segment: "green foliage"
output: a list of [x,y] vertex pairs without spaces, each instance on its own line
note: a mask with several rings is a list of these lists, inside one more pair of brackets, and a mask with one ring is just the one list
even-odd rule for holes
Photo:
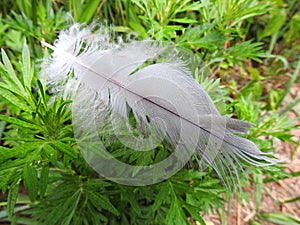
[[267,221],[272,222],[276,224],[283,225],[295,225],[300,223],[300,219],[295,217],[288,214],[281,213],[277,212],[275,214],[275,212],[273,213],[265,213],[260,216],[261,219]]
[[[300,62],[298,58],[300,48],[299,35],[299,1],[251,0],[203,0],[199,1],[187,0],[182,1],[176,0],[151,1],[137,0],[96,1],[90,0],[51,1],[23,0],[12,1],[2,0],[0,4],[0,43],[1,49],[0,77],[0,188],[4,197],[0,196],[0,221],[9,221],[13,224],[192,224],[194,220],[204,225],[203,214],[223,207],[224,201],[232,198],[233,193],[228,193],[211,170],[201,171],[193,164],[193,160],[184,168],[168,180],[151,186],[133,187],[116,184],[101,177],[88,166],[80,153],[72,132],[71,115],[69,106],[71,102],[59,97],[54,98],[38,78],[39,62],[45,52],[40,43],[41,39],[51,42],[56,38],[58,32],[68,25],[68,13],[71,13],[75,21],[88,23],[96,19],[114,25],[114,31],[128,35],[134,34],[137,39],[152,38],[161,41],[172,41],[184,51],[194,52],[197,59],[191,65],[196,79],[210,95],[221,113],[251,122],[253,126],[247,138],[251,139],[265,152],[274,152],[274,141],[277,139],[295,144],[290,131],[297,128],[293,120],[287,118],[286,112],[294,109],[300,101],[299,96],[286,106],[282,106],[294,84],[299,81]],[[259,207],[262,197],[262,191],[265,183],[291,177],[299,176],[299,172],[285,173],[283,164],[262,168],[247,168],[240,183],[247,185],[247,175],[251,174],[255,189],[256,209],[257,217],[249,223],[254,224],[263,221],[268,221],[278,224],[298,224],[300,220],[287,214],[268,213],[259,214]],[[103,134],[104,143],[118,159],[141,165],[147,165],[164,159],[171,150],[167,144],[158,147],[156,154],[149,152],[140,154],[125,147],[110,134]],[[276,82],[281,82],[281,88],[274,88]],[[246,199],[244,194],[240,192],[239,197]],[[299,201],[299,197],[289,201]]]
[[82,1],[71,0],[69,3],[69,8],[72,10],[73,14],[75,20],[79,22],[83,22],[87,23],[90,22],[96,11],[101,0],[96,0]]

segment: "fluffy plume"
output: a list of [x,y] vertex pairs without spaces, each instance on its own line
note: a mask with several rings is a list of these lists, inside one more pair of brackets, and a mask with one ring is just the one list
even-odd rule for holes
[[43,65],[43,74],[46,74],[48,81],[59,90],[77,90],[77,97],[72,99],[77,103],[76,113],[77,119],[81,121],[81,130],[89,129],[89,127],[95,125],[95,121],[91,121],[90,115],[97,113],[98,119],[96,125],[99,129],[109,122],[117,125],[123,123],[129,132],[134,130],[129,121],[129,114],[133,114],[137,127],[134,131],[141,135],[155,133],[155,138],[148,138],[149,146],[143,145],[137,139],[123,142],[138,150],[154,146],[157,140],[167,139],[176,149],[182,153],[182,157],[194,155],[200,164],[208,164],[213,168],[224,183],[237,179],[244,163],[260,166],[268,165],[275,162],[258,149],[256,145],[251,141],[236,135],[234,133],[245,134],[252,125],[246,122],[221,116],[208,95],[198,83],[193,79],[192,74],[182,61],[177,57],[176,50],[151,40],[123,42],[121,41],[115,42],[105,26],[83,26],[76,23],[67,30],[61,32],[53,47],[43,41],[43,45],[53,50],[50,60]]

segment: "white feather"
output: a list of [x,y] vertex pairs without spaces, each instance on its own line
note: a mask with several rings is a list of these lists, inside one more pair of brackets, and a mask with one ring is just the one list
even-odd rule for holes
[[[53,47],[45,42],[44,45],[54,50],[51,60],[44,67],[44,74],[47,74],[49,81],[62,89],[74,84],[75,79],[90,93],[80,97],[81,102],[91,101],[93,106],[100,108],[99,113],[103,113],[102,118],[112,118],[107,116],[107,112],[119,115],[126,120],[129,114],[129,106],[142,130],[146,131],[148,126],[154,127],[156,134],[160,140],[167,138],[170,143],[181,146],[183,152],[196,150],[196,157],[200,164],[204,161],[213,167],[223,181],[237,177],[243,165],[242,161],[255,165],[264,166],[275,162],[260,151],[254,143],[244,138],[234,135],[234,133],[246,133],[251,126],[248,122],[241,121],[221,116],[208,95],[198,83],[193,79],[190,71],[185,67],[183,62],[174,55],[175,51],[163,47],[153,41],[132,41],[128,43],[116,43],[111,40],[111,36],[105,27],[100,27],[97,31],[92,27],[75,24],[68,30],[62,31]],[[80,112],[86,121],[85,128],[91,126],[85,116],[90,109],[85,108]]]

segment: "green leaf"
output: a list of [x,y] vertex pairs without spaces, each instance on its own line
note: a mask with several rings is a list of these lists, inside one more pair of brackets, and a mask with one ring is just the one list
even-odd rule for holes
[[89,199],[96,208],[101,208],[105,209],[118,216],[119,214],[118,210],[115,208],[113,204],[109,201],[108,197],[99,193],[93,191],[87,190],[85,189],[84,191],[87,195],[89,198]]
[[82,10],[82,1],[78,0],[70,0],[69,6],[70,4],[70,9],[72,10],[74,19],[77,20],[78,20],[79,17]]
[[200,215],[199,213],[200,211],[200,207],[193,206],[193,205],[186,204],[182,206],[190,213],[190,214],[196,221],[200,222],[201,225],[206,225],[205,221],[203,219]]
[[269,23],[268,24],[265,28],[262,34],[261,35],[262,38],[273,35],[278,32],[285,23],[287,15],[286,11],[283,9],[278,9],[273,13]]
[[19,89],[21,92],[22,93],[26,96],[26,93],[23,86],[17,76],[7,55],[3,49],[1,49],[2,57],[3,62],[5,67],[4,67],[8,73],[13,82],[14,82],[15,88]]
[[[4,73],[1,73],[1,80],[0,84],[2,88],[4,88],[8,90],[12,93],[14,93],[20,97],[24,98],[24,93],[21,92],[15,85],[13,81],[12,81],[10,76],[6,72],[2,72]],[[4,66],[1,64],[0,62],[0,66]]]
[[18,197],[19,188],[20,184],[19,182],[16,182],[12,184],[9,189],[8,197],[7,212],[9,217],[13,217],[12,216],[14,212],[15,205]]
[[178,19],[173,19],[171,20],[172,22],[183,23],[191,24],[199,22],[197,20],[186,18],[176,18]]
[[136,195],[132,195],[132,190],[128,188],[122,188],[122,198],[121,196],[122,200],[124,198],[131,206],[131,207],[138,216],[142,216],[141,207],[140,207],[136,198],[137,197]]
[[39,184],[40,190],[40,196],[41,198],[44,197],[45,194],[47,189],[49,174],[49,166],[47,165],[43,167],[40,174],[40,180]]
[[64,225],[68,225],[70,224],[75,213],[78,206],[78,204],[80,200],[81,196],[81,192],[79,190],[70,198],[72,201],[71,207],[67,210],[70,211],[71,208],[71,212],[68,212],[68,213],[64,219],[63,220],[61,224]]
[[50,224],[48,225],[55,224],[68,224],[70,218],[71,219],[72,218],[74,214],[73,213],[76,209],[78,205],[78,198],[82,197],[81,196],[81,192],[80,189],[76,190],[76,191],[72,193],[72,191],[74,191],[74,189],[70,189],[67,193],[64,193],[65,195],[61,197],[63,198],[56,200],[60,202],[61,203],[56,203],[57,205],[51,212],[48,216],[46,221],[45,224]]
[[[42,143],[40,142],[27,142],[25,143],[20,145],[12,148],[7,148],[0,146],[0,163],[2,163],[6,160],[12,158],[23,158],[27,156],[27,154],[28,154],[36,148],[40,146],[41,146]],[[0,164],[0,169],[2,165],[3,164]]]
[[[17,220],[17,224],[28,225],[40,225],[37,223],[33,222],[33,220],[28,218],[12,217],[10,222],[12,222],[8,224],[15,225]],[[20,206],[16,206],[14,209],[14,213],[17,214],[17,213],[20,214],[26,210],[27,210],[32,206],[28,205],[22,205]],[[1,211],[0,212],[0,221],[7,221],[8,214],[7,211],[3,210]],[[6,222],[5,224],[7,224]]]
[[251,77],[255,80],[261,80],[262,78],[260,73],[258,69],[250,66],[248,67],[247,68],[247,69],[250,73]]
[[167,183],[163,183],[159,185],[156,187],[160,190],[159,191],[155,198],[154,204],[152,205],[152,209],[153,211],[157,211],[161,206],[163,203],[167,201],[169,194],[169,185]]
[[16,5],[17,4],[19,9],[24,13],[25,13],[26,17],[31,18],[32,16],[32,1],[26,0],[18,0],[20,1],[16,1]]
[[255,208],[257,213],[259,212],[259,208],[262,201],[262,197],[263,183],[263,175],[261,171],[258,170],[254,173],[253,173],[255,185]]
[[299,39],[300,31],[300,12],[297,12],[292,18],[290,22],[290,26],[288,31],[285,36],[284,41],[287,43],[289,43],[293,41],[293,40],[297,40]]
[[288,214],[279,212],[274,212],[270,213],[264,213],[258,217],[261,219],[267,221],[272,222],[279,225],[299,225],[300,223],[300,219]]
[[173,197],[171,203],[170,207],[167,214],[166,220],[167,224],[183,224],[181,225],[187,224],[187,218],[182,209],[182,205],[180,201],[178,201],[178,199]]
[[143,38],[147,38],[149,37],[144,27],[138,22],[133,21],[129,21],[130,28],[131,26],[135,31],[139,33],[139,35]]
[[32,111],[31,110],[28,106],[25,101],[19,98],[9,90],[5,84],[1,83],[0,84],[0,96],[7,100],[9,102],[17,107],[22,110],[24,110],[28,112]]
[[55,167],[59,167],[58,158],[58,154],[57,150],[50,145],[51,144],[47,144],[43,146],[43,152],[48,159]]
[[197,11],[204,7],[206,3],[196,2],[193,3],[189,5],[187,5],[177,12],[182,12],[193,11],[191,10]]
[[113,186],[112,183],[106,181],[101,179],[91,179],[85,182],[84,183],[84,188],[92,189],[96,189],[100,188]]
[[78,22],[82,22],[89,23],[92,18],[94,15],[96,11],[101,0],[88,0],[90,1],[85,1],[86,3],[83,8],[78,18]]
[[0,114],[0,119],[1,121],[5,121],[5,122],[17,125],[24,128],[29,128],[35,130],[40,130],[40,127],[34,124],[27,122],[24,121],[13,117],[10,117],[6,115]]
[[249,225],[260,225],[262,224],[256,221],[253,220],[249,222]]
[[261,96],[263,88],[261,83],[258,81],[254,81],[256,80],[249,82],[247,85],[242,88],[241,93],[244,97],[246,97],[251,96],[251,100],[254,101],[259,100],[257,99]]
[[283,101],[289,93],[293,85],[297,80],[298,77],[299,79],[300,65],[300,60],[299,60],[293,74],[292,75],[288,83],[287,84],[283,94],[281,96],[276,105],[276,109],[277,108],[281,105]]
[[206,34],[204,36],[203,29],[209,29],[209,27],[207,26],[197,26],[193,28],[188,30],[182,37],[180,41],[184,45],[189,44],[193,48],[198,47],[196,48],[201,48],[206,49],[213,52],[214,51],[218,49],[218,47],[219,47],[223,46],[226,39],[220,32],[216,32],[210,31]]
[[11,151],[13,151],[9,148],[4,147],[0,146],[0,162],[6,161],[5,160],[10,158],[11,156]]
[[252,42],[250,41],[243,41],[245,42],[240,42],[230,47],[225,50],[226,54],[223,56],[225,57],[233,63],[237,63],[239,61],[245,61],[249,59],[247,58],[250,58],[258,62],[262,62],[260,58],[264,58],[268,56],[266,54],[262,52],[262,47],[263,43],[259,42],[250,43]]
[[295,202],[300,201],[300,196],[296,197],[288,200],[286,200],[282,203],[291,203]]
[[1,138],[5,128],[6,124],[6,122],[2,121],[0,121],[0,138]]
[[33,68],[31,67],[30,52],[28,47],[25,43],[23,46],[22,55],[22,71],[24,86],[28,89],[30,90],[31,88],[31,84],[33,77]]
[[38,185],[39,185],[38,181],[37,172],[33,164],[27,163],[24,168],[23,170],[24,178],[24,184],[25,186],[28,190],[29,197],[31,202],[35,202],[38,194]]
[[[230,6],[223,12],[229,14],[229,21],[232,22],[231,26],[234,26],[239,23],[249,18],[264,14],[264,13],[268,12],[268,11],[270,7],[270,2],[268,1],[263,1],[258,4],[254,1],[249,1],[245,0],[247,1],[242,1],[230,2],[226,3]],[[221,1],[220,2],[221,4],[225,4]]]
[[297,110],[296,109],[296,108],[300,102],[300,96],[296,97],[293,101],[289,102],[289,104],[285,107],[284,107],[280,113],[280,116],[285,115],[286,115],[287,112],[293,109]]
[[69,145],[59,141],[55,141],[51,142],[51,145],[57,149],[58,150],[66,154],[72,158],[77,158],[78,154],[78,152]]

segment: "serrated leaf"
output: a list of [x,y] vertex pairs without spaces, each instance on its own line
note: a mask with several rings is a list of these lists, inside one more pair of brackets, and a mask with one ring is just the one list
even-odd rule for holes
[[0,146],[0,162],[2,162],[7,159],[11,157],[10,156],[6,156],[11,152],[8,152],[12,149],[8,148],[5,148],[7,147]]
[[16,158],[24,158],[30,152],[41,145],[41,142],[28,142],[12,148],[0,147],[0,163],[3,163],[4,161],[13,157]]
[[182,181],[188,181],[197,180],[202,178],[206,175],[208,174],[205,172],[203,172],[199,170],[182,170],[179,172],[173,177],[176,182],[178,179],[178,178]]
[[191,205],[186,204],[183,206],[190,214],[190,215],[202,225],[206,225],[205,221],[203,219],[200,215],[200,207],[193,206]]
[[77,158],[77,152],[69,145],[59,141],[53,141],[55,142],[51,142],[52,147],[53,146],[58,150],[66,154],[72,158]]
[[210,178],[210,179],[203,180],[200,184],[199,187],[196,187],[197,190],[198,188],[201,189],[204,187],[207,188],[207,187],[211,188],[215,186],[220,184],[220,180],[216,179],[214,179]]
[[20,186],[19,182],[15,182],[17,183],[13,183],[10,187],[9,190],[8,197],[7,212],[9,217],[13,217],[12,216],[14,212],[15,205],[18,197],[19,187]]
[[105,180],[97,179],[92,179],[94,180],[89,180],[85,182],[84,182],[83,186],[84,188],[95,189],[106,187],[108,187],[112,186],[112,183],[104,181]]
[[123,198],[127,201],[128,201],[131,206],[131,207],[138,216],[142,216],[141,208],[140,208],[138,203],[136,199],[136,195],[132,195],[131,192],[133,192],[129,189],[121,188],[123,189],[122,192],[124,192],[120,195],[122,195],[121,199],[123,199]]
[[224,56],[228,59],[232,61],[234,63],[240,61],[244,61],[250,58],[258,62],[262,62],[260,58],[264,58],[268,56],[262,51],[262,44],[264,43],[258,42],[251,43],[251,41],[243,41],[245,42],[240,42],[230,47],[225,50],[226,54]]
[[48,166],[44,166],[41,171],[40,176],[39,186],[40,188],[39,193],[40,191],[40,196],[41,198],[44,197],[45,194],[47,189],[49,174],[49,166],[47,165]]
[[[61,223],[64,219],[66,216],[70,216],[71,212],[75,209],[76,211],[77,203],[77,199],[80,198],[80,191],[79,189],[73,193],[72,194],[71,196],[65,195],[64,197],[64,201],[58,205],[57,206],[48,216],[46,221],[45,224],[50,224],[48,225],[55,224],[61,224]],[[67,222],[69,221],[65,221],[63,222]]]
[[7,162],[3,163],[0,164],[0,169],[2,173],[6,173],[12,171],[12,170],[16,170],[21,168],[29,161],[26,157],[24,160],[24,158],[22,159],[8,160]]
[[[189,39],[187,43],[193,46],[197,46],[199,48],[204,48],[209,50],[210,51],[214,51],[226,41],[225,37],[223,37],[220,33],[216,32],[212,32],[210,33],[209,33],[203,37],[199,38],[195,37],[195,33],[190,35],[193,35],[192,39]],[[196,30],[195,30],[196,32],[198,31]]]
[[182,209],[182,205],[181,204],[178,200],[177,198],[172,198],[171,204],[167,214],[166,220],[167,224],[187,224],[187,218]]
[[183,201],[180,197],[180,196],[176,194],[175,187],[174,183],[168,182],[169,186],[168,184],[171,199],[170,201],[171,203],[168,211],[167,214],[166,220],[167,224],[187,224],[187,218],[184,212],[182,207],[184,202]]
[[118,210],[117,210],[109,200],[107,196],[99,194],[99,193],[92,191],[88,190],[84,190],[84,192],[88,195],[89,199],[96,208],[100,208],[98,207],[105,209],[118,216],[119,214]]
[[14,83],[15,87],[16,88],[20,90],[25,96],[26,94],[26,93],[23,86],[17,76],[7,55],[5,51],[2,48],[1,50],[3,63],[4,63],[5,68],[7,71],[10,77]]
[[0,90],[0,96],[4,98],[9,102],[17,107],[22,110],[29,111],[31,111],[27,104],[16,96],[15,94],[11,93],[12,92],[7,89],[2,87],[4,86],[0,84],[1,89]]
[[167,183],[163,183],[159,185],[158,184],[159,191],[155,198],[154,204],[152,206],[152,210],[155,211],[159,209],[164,202],[166,202],[169,195],[169,185]]
[[0,190],[2,190],[2,193],[6,193],[7,189],[9,188],[9,184],[13,183],[15,181],[20,180],[22,176],[21,172],[20,172],[16,169],[12,169],[7,171],[3,170],[0,170],[0,177],[1,175],[0,184]]
[[24,184],[25,186],[28,190],[28,194],[31,202],[35,202],[38,194],[38,185],[39,185],[38,181],[37,172],[34,166],[34,165],[27,163],[27,165],[25,165],[23,170],[24,178]]
[[68,225],[70,224],[78,206],[78,205],[81,195],[80,191],[78,191],[70,198],[72,199],[72,203],[70,208],[67,210],[69,211],[71,210],[71,212],[69,212],[66,216],[63,220],[61,224],[64,225]]
[[44,152],[46,156],[55,167],[59,167],[58,162],[58,157],[57,150],[53,148],[50,144],[48,144],[43,146],[43,152]]
[[34,124],[27,122],[24,121],[13,117],[10,117],[6,115],[0,114],[0,119],[1,121],[5,121],[5,122],[17,125],[24,128],[28,128],[36,130],[39,130],[40,128],[40,127]]
[[[17,95],[18,96],[23,96],[23,94],[17,89],[16,88],[12,82],[11,80],[6,73],[1,73],[2,82],[0,82],[0,87],[10,91],[12,93]],[[0,64],[1,66],[1,62]]]

